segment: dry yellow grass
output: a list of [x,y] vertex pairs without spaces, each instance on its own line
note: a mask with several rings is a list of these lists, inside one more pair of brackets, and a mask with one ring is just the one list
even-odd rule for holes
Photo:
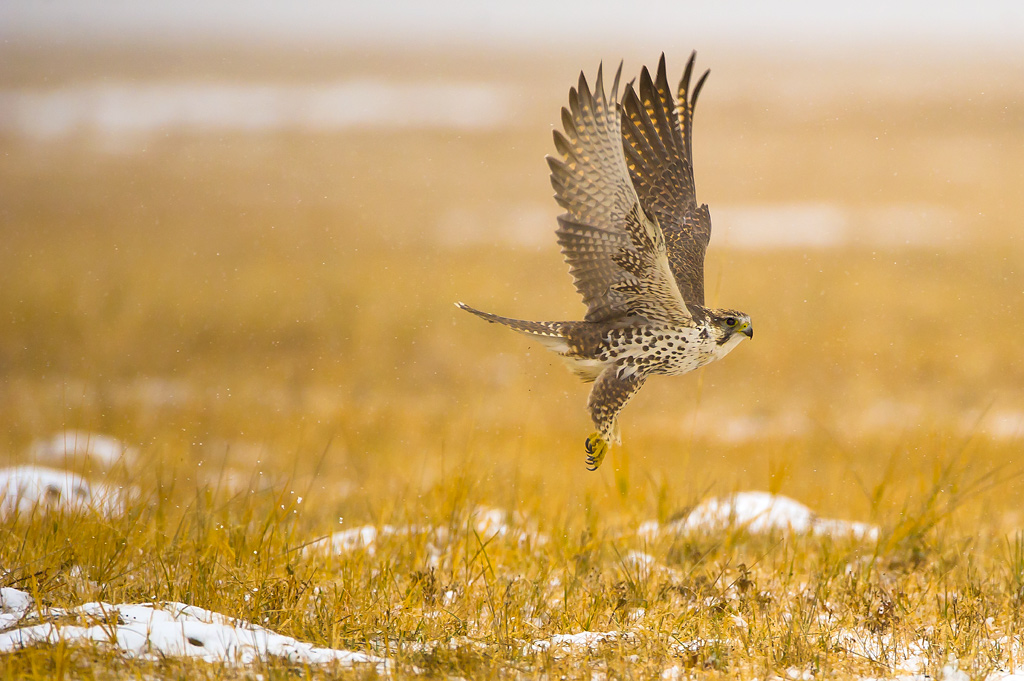
[[[570,675],[656,676],[666,669],[762,677],[795,669],[825,676],[887,676],[896,668],[836,643],[836,632],[857,629],[884,636],[893,648],[929,640],[926,671],[938,673],[952,652],[973,676],[1012,664],[996,633],[1017,634],[1024,570],[1019,537],[1019,435],[999,438],[998,424],[1024,419],[1021,221],[1024,129],[1017,90],[997,89],[975,102],[877,95],[822,96],[822,66],[784,72],[804,90],[730,89],[729,72],[746,84],[757,79],[741,61],[714,72],[697,119],[697,181],[701,198],[716,206],[824,201],[857,210],[883,204],[937,205],[957,217],[938,245],[895,248],[863,243],[825,249],[733,250],[713,239],[707,285],[715,301],[752,313],[756,339],[696,376],[651,382],[623,416],[624,441],[597,475],[583,470],[586,389],[540,348],[455,310],[455,299],[523,318],[569,318],[581,313],[551,233],[556,213],[542,159],[573,68],[546,74],[517,125],[489,132],[399,131],[267,135],[175,133],[112,152],[84,136],[48,144],[6,137],[0,162],[0,405],[3,460],[21,463],[31,441],[67,427],[109,433],[140,447],[140,459],[105,472],[79,460],[80,473],[140,487],[125,517],[34,516],[0,523],[0,585],[18,586],[57,606],[92,600],[179,600],[251,620],[316,644],[390,653],[400,676]],[[736,532],[644,543],[635,532],[644,519],[666,521],[706,496],[759,488],[795,497],[824,515],[875,522],[883,528],[878,544]],[[299,547],[336,530],[365,524],[441,524],[454,537],[443,561],[432,569],[425,538],[389,539],[373,555],[309,556]],[[58,647],[5,655],[5,678],[114,677],[120,663],[104,652]],[[514,511],[551,541],[522,547],[511,535],[485,543],[465,520],[480,505]],[[528,642],[583,630],[633,630],[637,638],[576,656],[523,653]],[[132,674],[180,678],[227,673],[195,662],[132,663]],[[670,570],[638,574],[623,557],[641,548]],[[8,71],[8,83],[33,83],[31,60]],[[292,672],[272,660],[256,670],[271,679]],[[503,77],[517,83],[542,73],[529,65]],[[522,243],[504,232],[534,228],[545,235]],[[675,643],[710,641],[687,652]],[[469,68],[440,60],[457,76]]]

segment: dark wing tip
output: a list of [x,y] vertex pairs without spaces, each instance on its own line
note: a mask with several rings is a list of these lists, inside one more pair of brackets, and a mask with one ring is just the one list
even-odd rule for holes
[[585,93],[589,93],[590,91],[585,75],[583,71],[581,71],[579,76],[577,88],[578,93],[582,97]]
[[640,77],[640,84],[641,90],[647,85],[653,87],[653,80],[651,77],[650,72],[647,66],[643,66],[641,70]]
[[627,101],[641,109],[639,98],[636,91],[636,79],[632,79],[625,84],[621,102],[624,106]]
[[699,95],[710,73],[710,69],[707,69],[698,81],[693,91],[693,93],[690,99],[691,112],[695,106]]
[[561,110],[561,122],[566,133],[572,135],[574,138],[578,134],[576,130],[575,124],[572,118],[572,114],[564,106]]
[[696,56],[696,51],[694,50],[688,60],[682,77],[678,87],[678,97],[684,102],[688,100],[689,91],[692,74]]
[[594,87],[594,98],[599,107],[607,106],[607,101],[604,89],[603,74],[603,61],[600,61]]
[[619,84],[624,62],[623,60],[620,60],[614,79],[611,93],[613,102],[618,100],[618,90]]
[[562,158],[570,159],[574,157],[574,152],[572,145],[562,132],[553,129],[553,139],[556,150],[564,157]]
[[642,107],[646,112],[648,101],[652,106],[655,101],[659,99],[652,79],[648,69],[645,65],[641,71],[640,77],[639,92],[641,102],[645,105]]
[[669,90],[667,76],[666,62],[664,53],[662,53],[658,66],[656,78],[656,83],[659,93],[663,93],[666,98],[671,96]]

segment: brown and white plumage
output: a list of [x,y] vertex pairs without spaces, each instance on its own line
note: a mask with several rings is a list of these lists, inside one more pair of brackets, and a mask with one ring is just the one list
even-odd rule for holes
[[711,221],[707,206],[697,204],[692,161],[692,129],[694,108],[709,71],[705,71],[690,94],[689,89],[695,58],[695,52],[688,62],[678,89],[678,107],[668,86],[664,53],[659,61],[656,79],[652,79],[646,66],[642,68],[638,93],[632,84],[627,85],[622,104],[623,116],[622,135],[627,167],[644,211],[659,222],[666,237],[672,270],[686,303],[704,304],[704,257],[710,239]]
[[639,315],[669,321],[680,321],[690,317],[669,267],[664,235],[658,225],[650,219],[641,207],[624,159],[619,107],[616,99],[620,72],[615,75],[610,102],[603,90],[603,68],[599,67],[594,93],[590,92],[584,74],[580,75],[578,87],[570,89],[568,109],[562,108],[563,133],[554,131],[554,143],[562,158],[547,157],[556,200],[566,211],[558,220],[557,236],[577,288],[588,307],[585,322],[600,322],[628,315]]
[[558,157],[547,157],[556,201],[567,211],[559,216],[556,233],[576,287],[588,309],[583,322],[530,322],[506,318],[457,305],[489,321],[500,323],[536,339],[567,360],[580,378],[595,382],[588,404],[597,431],[587,438],[588,465],[593,469],[600,465],[611,441],[618,442],[617,415],[650,375],[680,375],[724,356],[741,340],[753,336],[749,316],[740,312],[704,308],[703,262],[712,227],[707,206],[697,204],[693,177],[691,137],[694,107],[707,71],[689,94],[695,54],[689,60],[678,90],[678,103],[668,86],[663,54],[655,79],[644,66],[637,87],[627,83],[621,104],[618,100],[619,68],[609,95],[604,90],[603,68],[599,68],[592,92],[583,73],[569,93],[569,108],[562,108],[562,131],[553,133]]

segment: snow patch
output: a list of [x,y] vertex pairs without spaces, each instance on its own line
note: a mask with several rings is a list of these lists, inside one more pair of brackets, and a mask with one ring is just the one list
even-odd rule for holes
[[526,645],[523,650],[524,655],[549,652],[557,656],[574,653],[587,652],[595,652],[603,646],[618,643],[632,643],[636,642],[636,636],[629,632],[616,631],[606,632],[597,632],[585,631],[575,634],[558,634],[545,639],[536,640]]
[[[855,656],[876,662],[898,673],[911,674],[919,674],[923,672],[928,660],[928,642],[921,640],[906,643],[894,638],[889,634],[874,634],[861,630],[841,630],[834,637],[834,644]],[[954,658],[953,664],[955,668],[956,663]]]
[[471,521],[474,531],[485,541],[498,537],[503,537],[510,533],[510,514],[502,509],[490,507],[477,507],[471,515]]
[[918,246],[937,246],[955,240],[965,219],[956,212],[942,205],[925,203],[881,203],[862,206],[814,201],[810,202],[768,203],[716,206],[715,217],[719,243],[731,248],[756,250],[798,248],[833,248],[854,244],[885,247]]
[[656,565],[656,560],[652,555],[639,551],[634,550],[627,553],[623,558],[622,563],[628,569],[633,571],[642,577],[646,577]]
[[[369,555],[374,555],[379,541],[392,537],[405,537],[426,536],[428,543],[428,549],[435,558],[439,556],[443,547],[452,542],[452,532],[448,527],[412,525],[396,526],[386,524],[381,526],[365,525],[342,530],[308,545],[305,549],[306,553],[326,552],[338,555],[364,550]],[[498,538],[513,537],[519,545],[547,543],[548,537],[535,531],[519,528],[525,524],[524,519],[515,514],[499,508],[478,506],[459,525],[467,527],[478,536],[483,543]]]
[[370,525],[366,525],[336,532],[329,536],[314,542],[306,547],[306,553],[321,552],[329,552],[335,554],[349,553],[363,548],[373,555],[378,538],[384,536],[391,536],[395,534],[395,528],[386,524],[379,529]]
[[24,592],[8,587],[2,587],[0,590],[0,630],[6,629],[14,625],[22,619],[31,608],[33,602],[31,596]]
[[[390,664],[386,659],[364,653],[316,647],[243,620],[182,603],[172,602],[157,604],[114,604],[95,602],[69,609],[51,609],[38,613],[38,618],[49,621],[0,633],[0,653],[10,652],[26,646],[57,643],[106,645],[112,647],[126,657],[158,660],[167,657],[189,657],[211,662],[249,664],[270,656],[284,658],[291,662],[309,664],[337,663],[343,666],[372,666],[380,673],[387,673]],[[18,620],[29,614],[31,600],[28,595],[13,589],[3,589],[3,604],[12,603]]]
[[[376,129],[426,129],[485,130],[503,127],[515,121],[518,94],[512,86],[481,82],[383,82],[376,80],[351,80],[307,84],[184,82],[148,83],[126,82],[78,83],[56,88],[0,89],[0,130],[41,140],[58,139],[83,132],[108,137],[161,135],[170,130],[213,132],[236,130],[254,132],[298,130],[307,132]],[[413,108],[417,116],[406,115]]]
[[49,509],[56,508],[75,511],[92,510],[106,514],[117,514],[123,509],[123,491],[103,484],[90,485],[83,477],[69,471],[28,465],[0,469],[0,517],[16,513],[28,513],[37,508]]
[[877,526],[864,523],[819,517],[806,506],[788,497],[757,491],[739,493],[726,497],[708,499],[692,509],[686,517],[663,526],[656,521],[646,521],[638,528],[638,535],[645,540],[651,541],[664,532],[676,534],[688,534],[698,532],[720,532],[733,528],[740,528],[752,534],[761,534],[779,531],[821,536],[850,537],[859,540],[874,541],[878,536]]
[[103,466],[108,467],[122,460],[132,461],[137,457],[137,450],[110,436],[81,430],[65,430],[54,435],[48,439],[35,441],[30,448],[30,453],[34,461],[48,463],[63,464],[70,460],[88,458]]
[[[980,425],[981,431],[987,434],[989,438],[998,441],[1012,441],[1024,439],[1024,412],[1007,410],[1001,410],[987,415]],[[964,427],[964,431],[976,430],[978,425],[976,421],[970,425],[974,428]]]

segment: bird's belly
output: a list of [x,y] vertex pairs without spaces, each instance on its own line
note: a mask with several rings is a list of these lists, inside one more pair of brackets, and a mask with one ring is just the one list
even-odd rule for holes
[[632,329],[610,335],[603,358],[620,366],[620,375],[625,377],[637,373],[644,375],[681,375],[694,370],[722,356],[721,348],[702,328],[682,327],[672,327],[666,328],[651,327],[642,329]]

